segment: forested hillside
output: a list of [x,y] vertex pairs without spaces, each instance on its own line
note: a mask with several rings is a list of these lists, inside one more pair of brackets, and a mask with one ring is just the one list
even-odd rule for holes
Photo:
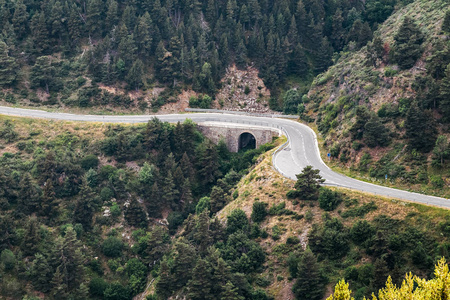
[[325,70],[331,65],[333,53],[346,49],[357,50],[371,40],[373,29],[387,18],[397,5],[404,5],[401,1],[371,0],[363,2],[342,1],[288,0],[271,2],[263,0],[235,1],[210,0],[206,1],[188,0],[173,1],[147,0],[99,0],[77,1],[1,0],[0,5],[0,84],[3,100],[13,103],[77,107],[104,106],[146,109],[149,105],[155,111],[166,102],[173,101],[180,90],[187,88],[213,97],[228,66],[235,64],[241,68],[253,64],[274,96],[271,102],[272,109],[282,109],[281,84],[288,78],[308,78]]
[[450,150],[449,145],[450,87],[450,43],[448,37],[450,30],[450,12],[446,1],[415,1],[400,9],[384,22],[374,34],[374,39],[365,47],[358,51],[344,51],[340,53],[338,62],[328,70],[315,79],[306,100],[306,113],[302,116],[305,120],[314,122],[323,139],[323,146],[332,157],[331,164],[337,166],[342,170],[350,168],[353,174],[357,173],[369,180],[385,181],[386,176],[388,183],[421,191],[449,196],[449,166]]
[[[128,299],[144,290],[148,281],[159,275],[158,292],[161,297],[186,286],[190,289],[198,285],[189,275],[196,262],[195,257],[215,259],[221,272],[214,288],[217,293],[238,293],[248,298],[255,293],[246,275],[259,272],[266,257],[257,243],[247,238],[246,242],[255,253],[246,253],[254,267],[235,263],[243,254],[241,248],[231,242],[233,231],[214,220],[209,228],[213,232],[210,237],[205,237],[211,211],[211,217],[230,200],[233,187],[250,166],[254,157],[272,146],[237,154],[228,152],[223,142],[216,146],[202,136],[192,122],[174,125],[153,120],[144,126],[130,126],[91,124],[78,124],[2,117],[0,128],[0,261],[1,299],[21,299],[25,296],[45,296],[51,299],[85,299],[92,298],[113,299]],[[171,237],[186,218],[192,232],[184,240],[174,241]],[[220,242],[231,244],[221,252],[212,253],[209,246]],[[168,261],[177,283],[164,281]],[[246,237],[235,235],[239,242],[244,242]],[[206,200],[208,209],[202,214]]]
[[197,299],[322,299],[340,279],[345,278],[359,300],[382,286],[389,273],[397,283],[406,271],[412,271],[428,279],[437,259],[443,256],[448,259],[450,216],[446,210],[388,200],[351,192],[339,192],[325,188],[314,194],[285,192],[293,188],[293,182],[275,171],[271,165],[271,150],[277,141],[259,149],[230,154],[223,143],[215,145],[201,135],[192,122],[173,125],[153,120],[144,125],[112,125],[97,123],[80,123],[1,117],[0,130],[0,298],[5,299],[87,299],[126,300],[138,295],[144,299],[168,299],[175,296]]

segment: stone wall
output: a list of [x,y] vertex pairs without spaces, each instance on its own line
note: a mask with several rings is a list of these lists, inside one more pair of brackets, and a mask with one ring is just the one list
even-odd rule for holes
[[271,142],[274,136],[279,136],[280,134],[279,130],[267,128],[259,126],[227,124],[216,125],[203,123],[199,123],[198,126],[200,132],[217,144],[220,140],[224,140],[230,152],[238,152],[239,148],[239,139],[241,134],[246,132],[250,133],[255,137],[256,143],[256,147],[266,143]]

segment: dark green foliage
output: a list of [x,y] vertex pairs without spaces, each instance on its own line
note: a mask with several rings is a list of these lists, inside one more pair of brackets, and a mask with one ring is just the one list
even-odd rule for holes
[[199,95],[198,97],[194,97],[194,96],[189,99],[189,106],[193,108],[209,109],[210,108],[212,103],[212,99],[210,96],[206,95]]
[[3,266],[4,270],[8,272],[12,270],[15,266],[16,262],[16,260],[15,256],[13,252],[7,249],[6,249],[2,251],[0,256],[0,260]]
[[124,213],[124,217],[127,222],[130,226],[137,227],[141,227],[146,228],[147,226],[147,217],[143,208],[135,197],[133,197],[130,202]]
[[377,116],[373,116],[364,124],[364,140],[367,145],[372,148],[378,146],[384,147],[388,145],[390,141],[389,131],[381,122]]
[[8,48],[6,44],[2,41],[0,41],[0,87],[4,88],[9,86],[13,84],[17,78],[17,74],[16,63],[14,58],[9,56],[8,53]]
[[326,181],[319,175],[319,170],[313,169],[313,166],[306,166],[302,171],[302,173],[296,175],[297,180],[294,186],[295,190],[289,193],[288,198],[296,197],[307,200],[317,200],[319,195],[319,190],[321,182],[322,183]]
[[103,278],[95,277],[90,281],[89,286],[89,291],[92,296],[97,297],[102,297],[104,293],[104,291],[108,288],[108,284],[105,282]]
[[395,42],[394,57],[400,68],[404,69],[408,69],[412,67],[421,55],[423,51],[421,45],[423,41],[424,37],[419,28],[410,17],[405,17],[397,33],[394,38]]
[[350,231],[350,236],[352,240],[356,243],[361,244],[372,237],[374,235],[375,231],[375,230],[372,225],[371,225],[365,220],[358,220],[352,227]]
[[326,211],[331,211],[335,209],[342,201],[342,196],[340,192],[330,190],[330,189],[322,187],[319,192],[319,196],[318,200],[320,208],[324,209]]
[[332,219],[326,220],[325,224],[321,226],[314,225],[308,236],[309,240],[309,245],[313,251],[319,255],[323,255],[332,259],[337,259],[342,257],[347,254],[350,248],[349,245],[349,240],[348,233],[346,229],[343,225],[336,217]]
[[445,14],[444,21],[443,19],[442,28],[441,26],[442,31],[447,32],[445,33],[450,33],[450,10],[447,10]]
[[302,95],[296,90],[292,89],[288,91],[287,91],[284,97],[283,104],[283,112],[286,114],[293,114],[293,115],[297,114],[298,110],[298,106],[302,103],[301,98],[302,100]]
[[251,217],[252,221],[258,223],[264,221],[265,218],[268,212],[267,211],[267,203],[258,201],[257,201],[253,203],[253,207]]
[[235,209],[228,215],[227,220],[227,232],[231,234],[236,232],[239,230],[248,230],[249,228],[249,223],[246,215],[244,211],[240,209]]
[[88,155],[81,159],[80,164],[83,169],[87,170],[97,168],[97,167],[99,163],[99,159],[94,155]]
[[319,271],[319,267],[316,259],[314,255],[308,248],[303,254],[301,259],[298,264],[297,279],[292,289],[297,299],[306,299],[317,300],[321,299],[324,292],[324,285],[321,277]]
[[119,283],[111,283],[104,291],[104,295],[103,295],[105,300],[128,300],[132,299],[130,290],[126,287]]
[[417,149],[417,150],[425,153],[431,151],[435,143],[437,136],[437,131],[435,122],[430,112],[419,109],[417,102],[413,102],[410,108],[407,113],[405,122],[406,136],[409,140],[409,146],[413,149]]
[[120,257],[122,253],[123,245],[122,241],[115,237],[110,236],[102,244],[102,253],[108,257],[112,257],[112,258],[116,257]]

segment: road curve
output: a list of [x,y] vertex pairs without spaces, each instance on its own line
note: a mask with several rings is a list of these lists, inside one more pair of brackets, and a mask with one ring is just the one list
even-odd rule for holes
[[305,125],[295,121],[278,118],[260,117],[240,115],[213,113],[157,115],[117,115],[113,116],[105,115],[82,115],[62,113],[56,113],[39,110],[24,109],[0,106],[0,114],[24,117],[52,119],[70,121],[104,122],[111,123],[140,123],[145,122],[154,117],[167,122],[175,122],[182,121],[188,118],[196,122],[226,122],[242,124],[256,125],[281,129],[287,136],[288,142],[284,148],[276,152],[273,158],[273,164],[278,171],[286,177],[296,179],[295,174],[299,174],[305,166],[310,165],[319,170],[322,177],[326,179],[326,184],[348,188],[378,195],[447,208],[450,208],[450,200],[381,186],[353,179],[333,171],[323,162],[320,156],[316,135],[312,129]]

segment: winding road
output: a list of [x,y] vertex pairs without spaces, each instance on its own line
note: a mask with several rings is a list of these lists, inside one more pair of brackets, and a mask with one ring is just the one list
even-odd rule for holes
[[382,196],[448,208],[450,208],[450,200],[381,186],[357,180],[332,171],[321,159],[316,136],[313,130],[307,126],[291,120],[271,117],[261,117],[242,115],[215,113],[181,114],[159,115],[82,115],[48,112],[40,110],[24,109],[0,106],[0,114],[24,117],[52,119],[68,121],[102,122],[113,123],[140,123],[145,122],[154,117],[167,122],[174,122],[183,121],[188,118],[196,122],[225,122],[254,125],[282,129],[289,141],[273,155],[273,166],[284,176],[296,180],[295,174],[299,174],[305,166],[310,165],[319,170],[322,177],[326,180],[325,184],[357,190]]

